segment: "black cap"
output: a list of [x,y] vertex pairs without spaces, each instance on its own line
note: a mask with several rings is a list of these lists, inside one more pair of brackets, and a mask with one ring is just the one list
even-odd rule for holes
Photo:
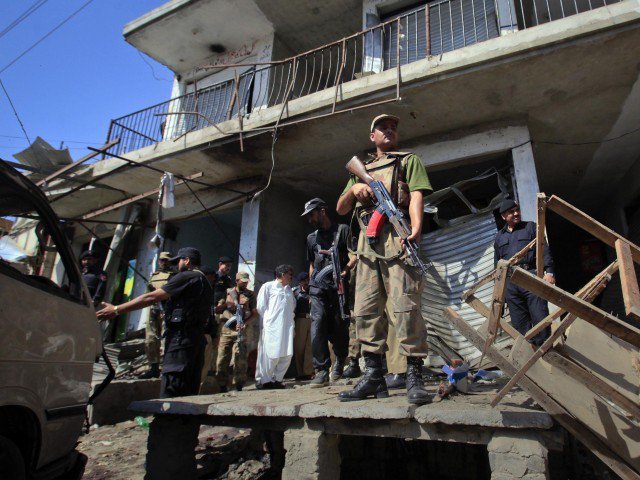
[[317,197],[312,199],[305,203],[304,210],[302,214],[300,215],[303,217],[308,214],[314,210],[318,208],[325,207],[326,209],[327,205],[327,203],[322,199]]
[[80,259],[81,260],[88,257],[97,258],[97,257],[93,251],[91,250],[86,250],[81,254]]
[[308,273],[303,271],[304,272],[299,272],[296,276],[296,280],[299,282],[306,280],[308,280],[309,276]]
[[517,206],[518,205],[513,199],[509,198],[507,198],[500,203],[499,208],[499,213],[501,214]]
[[214,275],[216,274],[216,270],[212,267],[208,266],[201,266],[199,269],[203,274],[208,275]]
[[218,260],[219,263],[233,263],[233,259],[227,256],[221,256]]
[[184,247],[179,249],[177,255],[169,260],[172,263],[176,263],[179,259],[184,258],[188,258],[192,260],[195,264],[200,265],[201,261],[201,256],[200,252],[196,248],[190,247]]

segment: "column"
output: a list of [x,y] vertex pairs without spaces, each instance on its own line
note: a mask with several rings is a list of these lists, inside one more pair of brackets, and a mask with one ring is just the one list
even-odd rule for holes
[[240,239],[238,265],[238,271],[249,273],[250,278],[249,289],[254,289],[255,285],[255,274],[257,253],[259,222],[261,199],[259,198],[252,201],[246,202],[243,206],[242,214]]
[[195,449],[197,445],[200,425],[193,416],[185,415],[174,415],[160,414],[155,416],[150,426],[148,441],[146,463],[146,480],[171,480],[175,479],[190,480],[197,478],[197,466],[195,458]]
[[522,220],[527,221],[536,221],[536,196],[539,191],[539,187],[531,143],[527,143],[512,149],[512,155],[516,185],[517,198],[521,209],[522,216]]
[[282,474],[282,480],[332,480],[340,478],[340,466],[341,460],[338,447],[339,443],[339,436],[325,433],[319,430],[314,430],[306,428],[286,430],[284,434],[284,447],[286,451],[285,464]]
[[496,431],[493,435],[491,440],[487,446],[491,471],[491,480],[510,480],[514,479],[535,480],[545,480],[549,478],[548,455],[548,450],[541,437],[535,432],[523,430],[516,431]]

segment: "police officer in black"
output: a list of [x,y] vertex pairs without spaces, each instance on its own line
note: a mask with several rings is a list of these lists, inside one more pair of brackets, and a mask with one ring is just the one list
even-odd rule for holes
[[99,306],[104,297],[106,289],[107,277],[106,273],[99,268],[98,263],[98,258],[92,250],[88,250],[83,252],[80,258],[82,266],[82,276],[87,286],[95,307]]
[[[506,224],[496,235],[494,246],[494,255],[495,265],[501,259],[508,260],[534,239],[536,238],[536,226],[535,222],[522,221],[520,209],[517,203],[511,199],[506,199],[500,204],[499,211]],[[508,304],[512,325],[523,335],[549,314],[548,305],[545,300],[522,288],[508,281],[506,293],[506,303]],[[555,279],[553,269],[553,260],[548,246],[545,241],[544,252],[544,280],[555,285]],[[524,258],[516,265],[536,275],[536,249],[531,249]],[[531,339],[532,344],[539,346],[550,336],[550,328],[546,328]]]
[[[307,258],[310,266],[311,332],[313,363],[316,374],[310,384],[313,389],[328,385],[330,379],[334,382],[341,377],[348,352],[349,334],[349,322],[342,319],[336,286],[331,275],[320,275],[331,262],[331,257],[326,253],[333,245],[337,245],[343,277],[348,273],[348,243],[349,229],[347,225],[334,223],[329,216],[327,203],[318,197],[306,202],[302,215],[316,230],[307,237]],[[335,361],[331,375],[329,373],[331,362],[328,342],[331,342],[335,357]],[[348,299],[348,290],[345,295]]]
[[165,309],[165,351],[162,369],[162,379],[160,397],[165,398],[198,394],[204,351],[204,329],[210,313],[213,291],[205,276],[198,268],[201,262],[200,253],[196,248],[186,247],[179,250],[177,256],[172,258],[170,262],[178,264],[178,272],[163,287],[142,295],[121,305],[102,304],[104,308],[97,313],[98,320],[107,320],[121,313],[127,313],[166,300]]
[[236,286],[230,275],[229,275],[234,261],[229,257],[223,256],[219,258],[218,265],[218,269],[216,273],[216,280],[214,286],[214,304],[216,308],[216,313],[220,314],[225,311],[226,307],[227,290]]

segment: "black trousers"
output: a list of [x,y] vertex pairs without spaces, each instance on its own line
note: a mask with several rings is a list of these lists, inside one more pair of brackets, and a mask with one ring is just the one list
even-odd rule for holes
[[346,358],[348,354],[349,334],[349,322],[342,319],[339,310],[338,293],[332,289],[322,289],[315,287],[310,287],[310,303],[311,307],[310,316],[312,321],[311,330],[311,336],[313,363],[315,370],[329,370],[331,362],[328,342],[331,342],[334,353],[337,358]]
[[165,352],[163,362],[161,383],[160,398],[168,398],[194,395],[198,395],[204,359],[205,342],[203,333],[194,338],[186,339],[168,333],[165,342]]
[[[534,326],[536,325],[549,314],[548,305],[545,300],[522,288],[510,282],[507,284],[506,298],[506,302],[509,308],[511,322],[516,330],[523,335]],[[550,336],[551,330],[549,326],[531,339],[532,344],[539,346]]]

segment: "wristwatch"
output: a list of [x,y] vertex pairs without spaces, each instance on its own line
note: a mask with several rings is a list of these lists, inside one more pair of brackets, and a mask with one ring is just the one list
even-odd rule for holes
[[116,305],[114,305],[114,312],[117,316],[118,314],[118,306]]

